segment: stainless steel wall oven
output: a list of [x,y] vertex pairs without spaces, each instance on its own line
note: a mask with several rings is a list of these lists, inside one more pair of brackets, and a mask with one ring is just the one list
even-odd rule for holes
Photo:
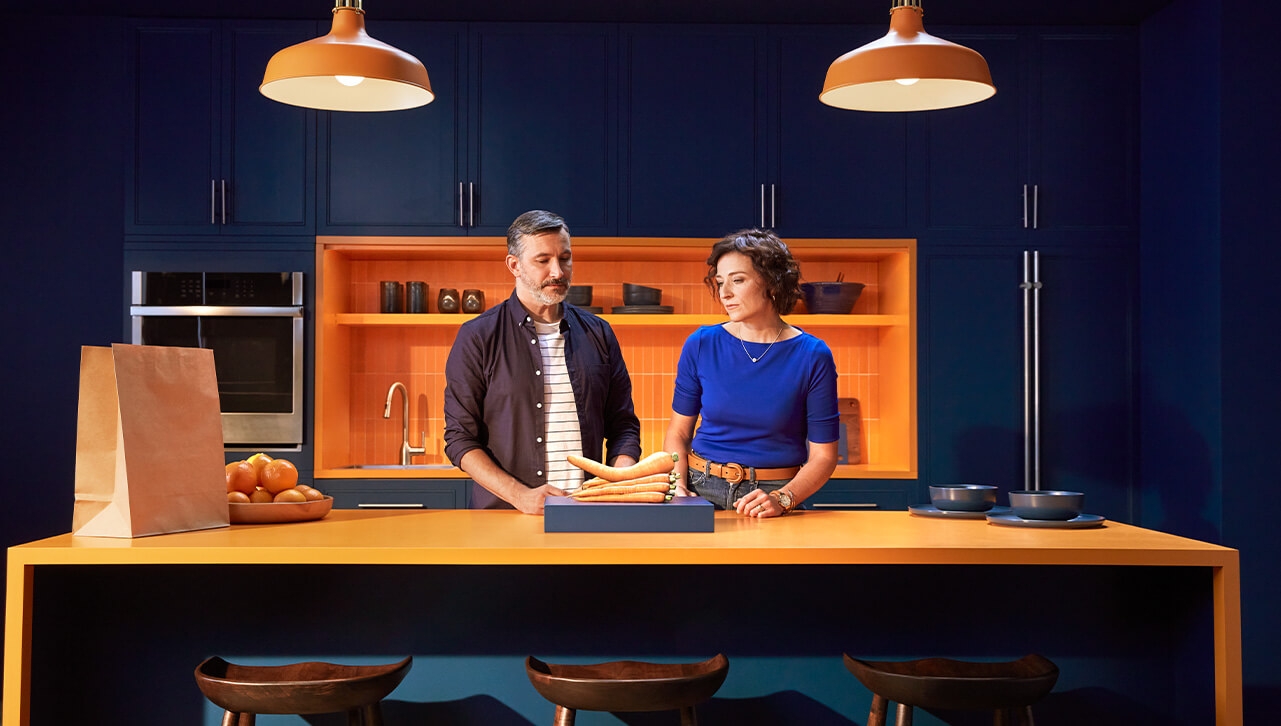
[[208,348],[213,351],[221,405],[224,441],[226,447],[297,448],[303,441],[304,329],[303,273],[193,273],[133,271],[131,277],[132,342],[136,344]]

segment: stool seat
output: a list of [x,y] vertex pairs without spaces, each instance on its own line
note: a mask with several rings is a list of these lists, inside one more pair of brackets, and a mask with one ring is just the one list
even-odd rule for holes
[[628,660],[584,665],[546,663],[532,656],[526,658],[526,672],[535,689],[547,700],[557,705],[557,724],[572,724],[575,710],[629,712],[642,711],[681,710],[683,723],[694,723],[693,706],[710,699],[724,682],[728,671],[728,660],[724,654],[719,654],[707,660],[695,663],[652,663]]
[[374,716],[379,702],[399,685],[412,666],[412,656],[395,663],[379,665],[343,665],[320,662],[307,662],[276,666],[252,666],[232,664],[215,655],[203,661],[195,670],[195,679],[202,693],[213,703],[229,714],[223,723],[232,722],[231,714],[309,714],[348,712],[356,720],[355,714],[365,711]]
[[1032,654],[1010,662],[971,662],[940,658],[893,662],[862,660],[844,654],[844,661],[848,670],[874,694],[873,711],[868,724],[883,723],[888,700],[900,704],[898,723],[911,723],[910,707],[950,710],[991,710],[997,713],[997,720],[1026,718],[1031,705],[1050,693],[1057,681],[1059,668],[1043,656]]

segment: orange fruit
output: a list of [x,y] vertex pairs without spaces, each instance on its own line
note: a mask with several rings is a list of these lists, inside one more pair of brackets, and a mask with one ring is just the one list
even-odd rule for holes
[[275,495],[273,501],[277,503],[292,503],[307,502],[306,496],[295,488],[289,488],[281,491]]
[[256,488],[249,496],[251,503],[269,503],[273,501],[273,494],[265,489],[260,488]]
[[260,485],[273,494],[277,494],[285,490],[295,487],[298,482],[298,471],[292,463],[284,459],[275,459],[265,464],[260,475]]
[[248,495],[240,491],[232,491],[227,494],[228,503],[250,503],[250,499]]
[[229,463],[225,467],[227,492],[241,492],[247,495],[253,492],[258,478],[253,466],[246,461],[242,460]]
[[304,494],[308,501],[313,501],[322,500],[324,497],[323,493],[311,486],[299,484],[295,488]]
[[254,467],[256,478],[256,484],[262,485],[261,473],[266,464],[274,459],[265,453],[256,453],[245,460]]

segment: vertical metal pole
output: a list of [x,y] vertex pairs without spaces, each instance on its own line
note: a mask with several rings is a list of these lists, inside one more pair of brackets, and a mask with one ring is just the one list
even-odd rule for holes
[[1032,306],[1033,310],[1032,341],[1033,373],[1033,434],[1034,438],[1033,457],[1033,490],[1039,490],[1041,477],[1040,448],[1040,360],[1039,351],[1040,336],[1039,295],[1042,284],[1039,278],[1039,251],[1033,251],[1032,256]]
[[1030,295],[1031,289],[1029,252],[1025,250],[1023,256],[1022,281],[1019,288],[1023,291],[1023,374],[1024,396],[1023,408],[1024,420],[1024,461],[1025,467],[1023,489],[1031,490],[1031,474],[1032,470],[1031,457],[1032,440],[1031,429],[1031,362],[1030,358],[1031,344]]

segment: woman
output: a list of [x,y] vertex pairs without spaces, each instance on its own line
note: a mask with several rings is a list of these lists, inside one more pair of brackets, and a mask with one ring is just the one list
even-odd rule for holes
[[799,266],[784,243],[769,231],[742,230],[713,244],[705,281],[730,318],[725,324],[701,327],[686,340],[678,364],[671,420],[664,440],[665,450],[679,454],[680,493],[701,495],[720,509],[733,509],[742,515],[761,518],[786,514],[819,489],[829,478],[836,467],[839,426],[835,364],[829,347],[821,340],[782,321],[782,314],[790,313],[800,295]]

